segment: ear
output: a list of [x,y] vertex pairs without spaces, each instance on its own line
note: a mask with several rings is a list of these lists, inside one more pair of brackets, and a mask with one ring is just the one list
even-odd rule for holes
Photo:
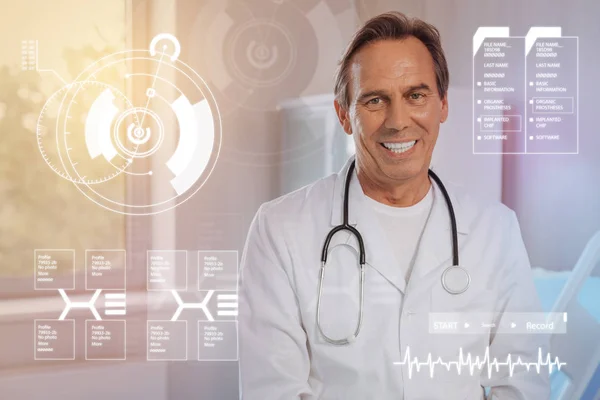
[[441,101],[442,105],[440,120],[440,123],[444,123],[447,120],[449,108],[448,110],[448,94],[446,91],[446,93],[443,100]]
[[346,134],[351,135],[352,135],[352,131],[350,122],[349,113],[345,108],[341,106],[337,100],[334,100],[334,105],[336,113],[338,117],[338,119]]

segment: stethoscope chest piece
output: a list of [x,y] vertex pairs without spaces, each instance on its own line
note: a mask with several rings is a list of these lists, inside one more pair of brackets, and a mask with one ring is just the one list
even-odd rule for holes
[[468,272],[463,267],[456,265],[449,267],[443,272],[441,279],[443,288],[450,294],[460,294],[465,292],[468,288],[470,284],[470,276]]

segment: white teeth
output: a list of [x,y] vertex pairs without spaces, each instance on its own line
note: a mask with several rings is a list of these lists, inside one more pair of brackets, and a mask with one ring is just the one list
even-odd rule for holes
[[417,141],[410,141],[412,142],[396,143],[383,143],[383,146],[389,150],[393,151],[395,153],[402,153],[408,150],[413,147],[416,142]]

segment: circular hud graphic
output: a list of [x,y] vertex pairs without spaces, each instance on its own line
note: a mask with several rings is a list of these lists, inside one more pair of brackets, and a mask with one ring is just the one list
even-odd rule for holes
[[[204,80],[186,64],[178,59],[180,49],[178,40],[170,34],[161,34],[154,38],[148,50],[132,50],[112,54],[97,61],[80,74],[75,81],[54,94],[46,103],[39,117],[37,131],[39,148],[48,165],[59,175],[73,182],[82,193],[100,206],[118,213],[136,215],[155,214],[173,208],[187,200],[202,187],[214,168],[221,146],[221,121],[215,98]],[[152,202],[125,190],[125,185],[129,188],[161,188],[152,192]],[[107,183],[115,178],[123,180],[119,190]],[[131,72],[131,65],[136,65],[135,72]]]
[[[290,99],[298,99],[310,94],[331,93],[333,89],[333,76],[335,65],[345,45],[342,27],[345,22],[354,20],[355,16],[351,0],[311,0],[301,1],[279,0],[210,0],[198,5],[187,15],[182,17],[191,28],[188,41],[203,49],[191,62],[206,76],[210,78],[210,83],[221,106],[225,123],[232,126],[227,153],[227,161],[240,165],[272,165],[284,160],[296,160],[322,149],[323,132],[301,133],[302,137],[285,143],[278,139],[280,150],[274,142],[274,135],[281,131],[281,126],[262,126],[267,121],[277,121],[277,114],[282,103]],[[325,88],[323,84],[323,74],[331,75],[330,84]],[[247,121],[242,130],[238,124],[239,120]]]

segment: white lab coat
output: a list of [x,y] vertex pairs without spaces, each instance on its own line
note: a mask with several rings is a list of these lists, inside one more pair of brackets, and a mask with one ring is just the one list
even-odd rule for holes
[[[433,208],[419,246],[409,283],[405,282],[400,266],[396,264],[393,251],[373,212],[365,202],[359,182],[354,176],[350,185],[349,222],[362,233],[366,251],[366,269],[363,324],[356,341],[346,346],[332,346],[321,337],[316,326],[316,304],[321,251],[327,232],[341,222],[344,180],[352,157],[340,172],[261,206],[251,225],[241,262],[239,328],[241,396],[247,400],[335,399],[478,400],[485,398],[482,386],[492,387],[489,398],[505,400],[520,399],[543,400],[549,397],[548,373],[516,367],[511,378],[506,367],[488,377],[487,369],[470,374],[467,366],[459,375],[454,366],[449,370],[437,364],[432,378],[426,365],[418,371],[408,363],[399,366],[409,348],[411,359],[426,363],[431,352],[431,360],[458,361],[460,347],[465,357],[483,357],[488,346],[490,358],[505,362],[510,353],[513,360],[537,362],[540,345],[544,355],[548,352],[546,338],[538,335],[494,334],[492,328],[488,334],[429,334],[429,312],[499,312],[496,323],[502,323],[503,312],[540,311],[528,257],[523,243],[515,213],[500,203],[488,204],[474,199],[447,185],[457,218],[460,264],[470,272],[471,284],[464,294],[450,295],[441,286],[441,273],[452,263],[451,234],[448,210],[441,192],[435,183]],[[345,231],[336,234],[331,242],[321,309],[321,325],[330,338],[343,338],[353,333],[358,316],[357,242]]]

